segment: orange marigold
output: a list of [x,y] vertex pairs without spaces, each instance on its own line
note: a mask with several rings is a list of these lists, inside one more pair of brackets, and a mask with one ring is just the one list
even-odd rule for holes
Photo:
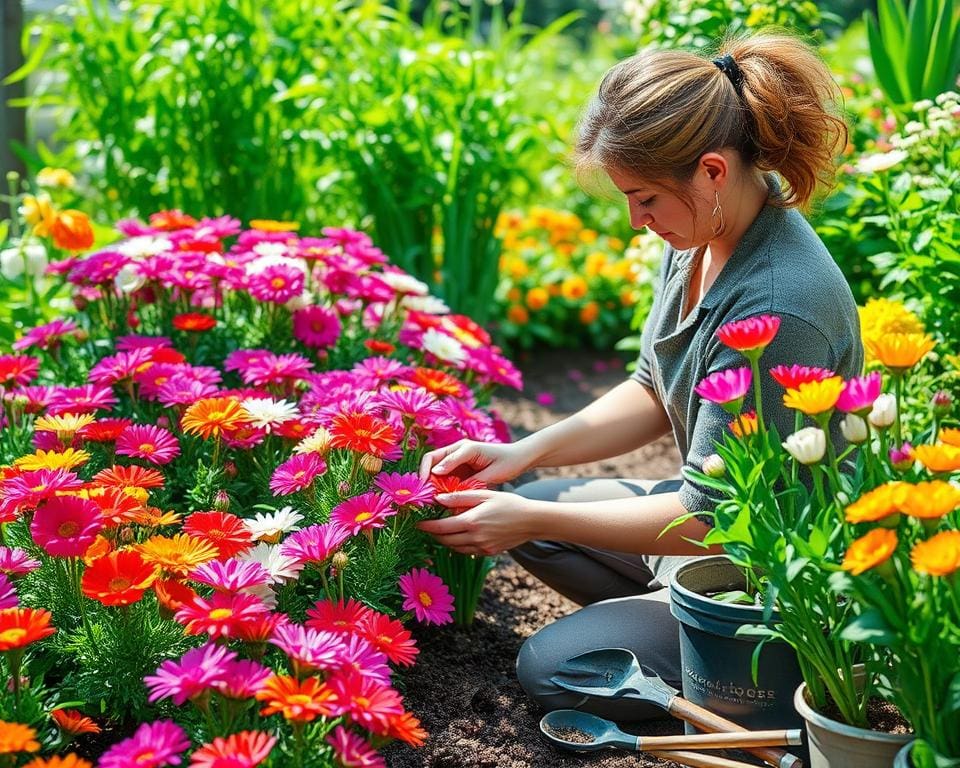
[[918,542],[911,551],[911,563],[917,572],[935,576],[945,576],[954,573],[960,566],[960,531],[950,530],[938,533],[926,541]]
[[164,484],[164,477],[162,473],[156,470],[135,465],[127,466],[115,465],[97,473],[92,479],[92,483],[103,486],[112,487],[147,489],[152,488],[162,488]]
[[266,706],[260,711],[263,716],[281,712],[286,719],[298,722],[310,722],[318,716],[329,716],[335,713],[335,693],[316,677],[309,677],[301,681],[291,676],[274,676],[268,679],[256,696],[258,700],[266,702]]
[[184,432],[190,434],[197,434],[206,439],[231,433],[250,421],[250,417],[237,398],[231,397],[204,398],[191,405],[185,411],[181,420],[181,427]]
[[889,482],[864,494],[846,508],[845,515],[847,522],[852,523],[873,522],[881,520],[897,512],[897,500],[896,496],[897,490],[901,483],[897,482]]
[[85,733],[100,733],[102,728],[91,718],[74,709],[58,709],[51,712],[50,716],[61,730],[71,735],[79,735]]
[[903,483],[896,494],[896,503],[900,511],[914,518],[927,519],[938,519],[960,507],[960,489],[948,482],[940,480],[927,481],[914,484]]
[[23,766],[23,768],[94,768],[91,763],[73,753],[70,753],[63,757],[57,756],[46,758],[36,758]]
[[170,537],[155,535],[135,548],[147,562],[158,566],[168,573],[174,575],[185,576],[193,569],[202,564],[218,557],[218,549],[210,543],[189,535],[181,533]]
[[729,423],[729,427],[734,435],[741,439],[745,434],[748,435],[756,433],[758,428],[758,421],[756,412],[752,411],[740,414],[738,418]]
[[916,365],[935,345],[934,340],[928,335],[920,333],[889,333],[865,338],[864,342],[869,353],[887,368],[899,371],[905,371]]
[[944,428],[940,430],[939,437],[941,442],[951,446],[960,448],[960,429],[952,428]]
[[11,754],[21,752],[33,752],[39,749],[40,745],[36,738],[35,730],[24,724],[0,721],[0,754]]
[[90,248],[94,242],[94,234],[88,218],[84,213],[73,209],[69,209],[58,212],[50,228],[50,232],[56,247],[67,250],[78,251]]
[[896,549],[898,539],[895,531],[883,528],[876,528],[852,543],[845,554],[841,568],[855,575],[861,574],[887,561]]
[[928,470],[934,473],[951,472],[960,470],[960,448],[949,445],[919,445],[914,450],[915,456]]

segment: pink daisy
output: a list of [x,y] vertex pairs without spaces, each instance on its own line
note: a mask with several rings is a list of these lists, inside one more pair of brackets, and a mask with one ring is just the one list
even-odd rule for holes
[[119,401],[110,387],[93,384],[88,384],[77,387],[56,387],[50,396],[47,406],[47,414],[52,415],[59,415],[67,413],[91,413],[99,409],[110,410]]
[[39,359],[24,355],[0,355],[0,386],[5,387],[16,385],[22,386],[26,385],[35,378],[39,370]]
[[341,670],[351,671],[364,677],[386,684],[390,683],[391,673],[387,656],[365,637],[358,634],[346,634],[344,640],[344,647],[339,660]]
[[48,323],[37,326],[31,329],[20,339],[13,343],[12,348],[18,352],[33,347],[45,350],[54,349],[58,347],[63,338],[77,331],[77,326],[74,321],[67,319],[58,319]]
[[419,387],[412,387],[405,389],[384,391],[378,394],[377,402],[403,418],[406,423],[440,417],[443,413],[438,400],[434,395]]
[[332,746],[336,754],[338,763],[345,768],[387,768],[383,757],[377,753],[375,749],[357,734],[339,724],[325,740]]
[[191,755],[190,768],[254,768],[262,763],[269,755],[276,741],[276,737],[261,731],[241,731],[224,738],[216,736],[210,744],[204,744]]
[[294,675],[300,678],[317,670],[327,670],[340,668],[346,650],[342,634],[328,631],[321,631],[290,623],[278,627],[269,641],[284,652],[292,663]]
[[6,392],[3,396],[8,403],[15,397],[25,401],[22,406],[24,412],[32,414],[38,413],[46,407],[54,390],[53,386],[43,385],[35,386],[21,386]]
[[199,566],[190,573],[189,578],[195,582],[209,586],[220,592],[239,592],[268,584],[270,579],[269,574],[260,562],[231,558],[223,561],[216,560],[205,563]]
[[218,389],[216,385],[200,381],[183,374],[178,374],[173,376],[158,387],[151,397],[167,408],[171,408],[182,405],[188,405],[203,399],[211,398],[217,396]]
[[0,572],[0,610],[12,608],[17,608],[19,604],[16,590],[6,574]]
[[260,598],[246,593],[231,594],[216,592],[209,598],[195,597],[192,602],[183,606],[174,616],[175,620],[183,625],[186,634],[193,635],[207,634],[212,638],[225,638],[234,636],[236,626],[269,610]]
[[339,338],[342,330],[342,326],[339,316],[335,310],[319,306],[311,306],[293,312],[293,337],[310,347],[320,349],[333,347]]
[[240,370],[241,379],[246,383],[258,386],[280,383],[302,379],[308,376],[314,364],[302,355],[292,354],[276,355],[271,354],[267,357],[257,359]]
[[171,432],[160,427],[152,425],[132,425],[124,430],[117,440],[115,450],[117,454],[140,458],[156,465],[163,465],[168,463],[178,456],[180,452],[179,442]]
[[481,383],[489,382],[510,387],[519,390],[523,388],[522,373],[507,359],[500,354],[498,350],[487,347],[467,348],[468,357],[466,364],[467,368],[477,373]]
[[360,532],[385,527],[388,518],[397,514],[396,509],[391,506],[389,500],[374,492],[368,492],[346,500],[334,507],[330,514],[330,522],[341,527],[346,530],[353,536]]
[[283,304],[298,296],[303,292],[304,282],[304,275],[303,271],[292,266],[284,264],[274,264],[267,266],[257,273],[249,276],[248,281],[248,292],[259,301]]
[[102,358],[88,373],[88,380],[96,384],[111,384],[132,379],[141,368],[152,364],[153,352],[152,348],[140,348]]
[[[484,442],[496,442],[496,436],[490,415],[477,407],[472,397],[467,398],[446,398],[440,406],[442,417],[459,426],[460,432],[468,438]],[[436,425],[418,420],[418,424],[425,430],[433,429]],[[541,393],[545,395],[550,393]]]
[[181,764],[181,754],[190,747],[190,742],[182,728],[170,720],[161,720],[150,723],[144,723],[136,730],[133,736],[114,745],[99,758],[98,768],[129,768],[133,766],[140,768],[158,768],[165,766]]
[[152,336],[136,334],[134,334],[117,337],[115,344],[116,351],[130,351],[134,349],[143,348],[157,349],[172,348],[173,344],[170,338],[162,336]]
[[144,678],[144,682],[151,692],[148,701],[153,702],[169,697],[177,707],[214,687],[223,679],[229,664],[237,659],[237,654],[230,650],[225,646],[209,643],[200,647],[189,650],[177,661],[171,659],[163,662],[153,675]]
[[20,576],[31,572],[40,567],[41,562],[29,556],[27,552],[19,548],[0,547],[0,572],[14,576]]
[[328,523],[314,525],[291,534],[281,545],[281,554],[288,557],[294,558],[301,563],[307,563],[322,564],[330,558],[350,536],[349,532],[334,524]]
[[402,606],[404,610],[413,611],[418,621],[427,623],[442,624],[452,622],[453,598],[444,582],[437,576],[424,569],[415,568],[399,578],[399,587],[404,599]]
[[44,469],[26,472],[0,481],[0,518],[4,522],[10,521],[20,512],[33,509],[45,500],[54,497],[58,491],[74,490],[84,485],[75,473],[65,469],[48,470]]
[[238,700],[250,699],[262,688],[264,683],[273,675],[273,670],[254,661],[245,659],[224,662],[222,677],[215,684],[216,689],[225,697]]
[[337,700],[346,711],[351,720],[376,733],[385,734],[390,716],[402,714],[403,709],[401,696],[389,685],[351,671],[338,674],[331,677],[328,684],[335,693]]
[[327,467],[325,462],[317,453],[308,453],[306,454],[296,454],[275,469],[270,482],[270,488],[275,496],[288,495],[308,488],[318,476],[324,473]]
[[81,557],[103,527],[103,517],[98,505],[93,501],[74,496],[58,496],[50,499],[37,509],[30,526],[31,533],[36,544],[49,554],[60,557]]
[[399,507],[407,506],[418,507],[433,503],[435,492],[434,486],[427,481],[421,480],[416,473],[390,473],[382,472],[373,479],[373,485],[382,491],[384,496]]
[[307,610],[306,626],[320,630],[328,630],[336,632],[360,632],[363,620],[373,610],[368,607],[350,598],[345,604],[342,600],[335,603],[328,600],[321,600],[316,602],[313,608]]
[[356,364],[351,371],[376,384],[398,379],[409,372],[410,368],[397,360],[385,357],[370,357]]

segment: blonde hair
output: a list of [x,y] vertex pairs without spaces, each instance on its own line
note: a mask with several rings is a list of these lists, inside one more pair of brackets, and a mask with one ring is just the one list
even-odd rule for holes
[[835,174],[834,158],[847,142],[847,125],[834,113],[841,96],[829,71],[811,47],[793,37],[780,34],[763,34],[725,41],[718,55],[730,54],[743,76],[739,87],[711,60],[689,52],[664,50],[640,52],[608,70],[579,124],[574,156],[577,172],[614,168],[678,189],[691,178],[702,154],[724,148],[736,149],[744,162],[762,171],[778,172],[786,187],[774,204],[807,208],[820,185],[833,185]]

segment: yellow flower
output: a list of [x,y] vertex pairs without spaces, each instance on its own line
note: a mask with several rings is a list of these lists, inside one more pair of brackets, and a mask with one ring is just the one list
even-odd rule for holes
[[44,469],[52,470],[61,468],[69,470],[86,463],[90,458],[90,453],[69,448],[62,452],[38,450],[33,454],[22,456],[14,461],[14,465],[25,471],[32,471]]
[[507,311],[507,317],[509,321],[517,325],[525,325],[529,320],[529,314],[523,305],[514,304],[509,307]]
[[595,243],[598,237],[598,233],[594,230],[590,229],[584,229],[580,231],[578,238],[579,237],[580,242],[587,244]]
[[515,257],[511,257],[506,260],[504,270],[508,276],[515,281],[521,279],[530,273],[529,265],[521,258]]
[[933,576],[945,576],[953,573],[960,565],[960,531],[951,530],[938,533],[926,541],[918,542],[911,551],[911,561],[915,571]]
[[944,428],[940,430],[939,437],[940,441],[951,446],[960,448],[960,429],[948,428]]
[[949,445],[919,445],[914,450],[915,456],[928,470],[935,473],[960,471],[960,448]]
[[890,333],[924,333],[924,328],[918,317],[900,302],[882,298],[871,298],[864,307],[858,307],[862,336],[866,344],[866,339]]
[[46,187],[74,188],[75,184],[75,178],[71,172],[62,168],[43,167],[36,175],[36,182],[39,186]]
[[580,322],[585,325],[589,325],[596,321],[599,315],[600,308],[597,302],[591,301],[582,307],[579,313]]
[[864,494],[854,502],[846,507],[845,514],[848,523],[874,522],[879,521],[897,512],[897,491],[901,482],[889,482]]
[[858,575],[887,561],[896,549],[898,539],[895,531],[883,528],[876,528],[852,543],[845,554],[841,568],[850,572],[854,575]]
[[938,480],[914,484],[902,484],[895,496],[895,502],[900,511],[911,517],[922,519],[938,519],[960,507],[960,490],[950,483]]
[[532,310],[536,311],[541,309],[546,306],[549,300],[549,292],[545,289],[541,287],[536,287],[528,290],[526,297],[526,305]]
[[874,358],[887,368],[902,371],[913,367],[935,346],[935,342],[929,335],[918,333],[889,333],[865,339],[866,348]]
[[249,222],[250,227],[256,230],[268,232],[284,232],[295,231],[300,228],[300,222],[294,222],[282,221],[263,219],[254,219]]
[[813,416],[827,412],[834,407],[843,389],[843,379],[839,376],[834,376],[818,381],[801,383],[797,389],[788,389],[782,398],[785,406],[802,412],[807,415]]
[[638,299],[637,293],[631,288],[624,288],[620,293],[620,301],[623,307],[628,307],[634,305]]
[[607,241],[609,247],[614,250],[622,250],[624,247],[624,242],[619,238],[613,237],[609,237]]
[[758,427],[758,420],[755,412],[739,414],[741,415],[729,423],[729,427],[735,436],[739,438],[745,435],[756,434]]
[[583,298],[587,293],[589,288],[587,282],[581,277],[577,275],[572,275],[563,281],[561,287],[561,293],[563,297],[569,300],[577,300]]
[[64,442],[69,442],[79,430],[95,421],[95,417],[91,414],[74,414],[68,413],[54,416],[46,415],[39,418],[35,421],[34,428],[36,432],[55,432],[60,440]]
[[26,222],[34,228],[34,233],[41,237],[49,236],[51,229],[57,218],[57,212],[53,207],[51,199],[46,193],[35,196],[26,195],[19,210]]
[[214,559],[218,556],[218,549],[208,542],[181,532],[169,538],[161,535],[153,536],[145,542],[134,547],[147,562],[158,566],[171,575],[184,576],[199,565]]
[[585,271],[588,277],[593,277],[599,275],[602,269],[607,262],[608,256],[604,252],[598,251],[594,251],[587,255],[585,263]]

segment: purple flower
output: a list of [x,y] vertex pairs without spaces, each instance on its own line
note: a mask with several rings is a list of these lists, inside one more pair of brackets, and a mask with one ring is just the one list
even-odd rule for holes
[[276,627],[270,642],[282,650],[294,665],[297,676],[319,669],[328,670],[341,668],[346,650],[342,634],[314,629],[291,623]]
[[297,339],[310,347],[319,349],[333,347],[339,338],[342,330],[342,325],[338,314],[335,310],[319,306],[312,306],[293,312],[293,335]]

